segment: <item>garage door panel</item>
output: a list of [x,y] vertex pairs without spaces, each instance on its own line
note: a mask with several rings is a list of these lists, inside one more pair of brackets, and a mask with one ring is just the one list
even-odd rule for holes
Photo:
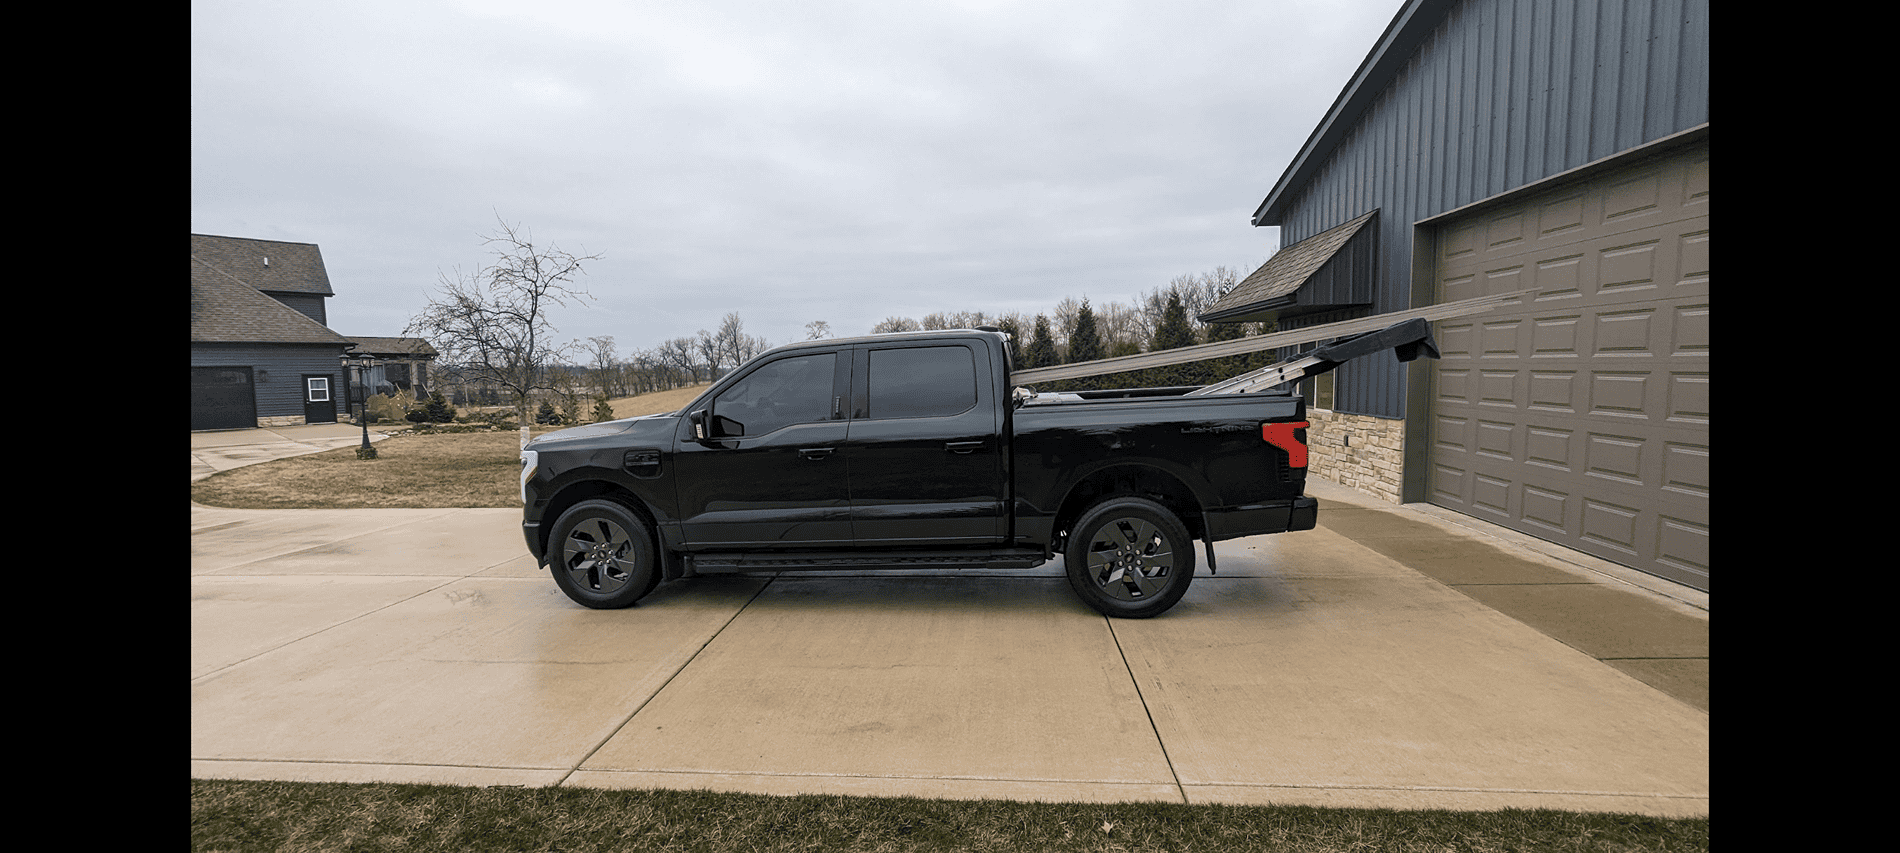
[[1539,530],[1549,538],[1574,536],[1577,528],[1575,517],[1575,502],[1572,495],[1567,492],[1530,485],[1523,487],[1523,510],[1520,517],[1528,528]]
[[191,430],[251,428],[257,426],[252,368],[247,366],[221,367],[201,367],[193,366],[189,385]]
[[1582,525],[1581,538],[1586,542],[1608,550],[1622,558],[1619,562],[1640,561],[1645,556],[1638,550],[1637,543],[1640,539],[1638,527],[1642,512],[1637,507],[1613,501],[1600,495],[1582,498]]
[[1427,492],[1435,503],[1707,590],[1709,518],[1709,247],[1707,155],[1704,149],[1645,164],[1440,226],[1439,301],[1536,287],[1537,295],[1521,305],[1437,326],[1441,357],[1434,371]]
[[1462,405],[1469,405],[1475,402],[1472,396],[1473,371],[1466,369],[1439,369],[1436,383],[1438,402],[1443,404]]
[[1524,426],[1526,442],[1525,464],[1544,467],[1563,474],[1572,474],[1580,470],[1582,464],[1579,449],[1583,445],[1576,430],[1561,427],[1533,425]]
[[1532,368],[1529,373],[1529,391],[1528,408],[1537,411],[1571,415],[1577,414],[1580,397],[1579,371],[1573,370]]
[[1672,372],[1669,377],[1667,411],[1668,420],[1692,429],[1706,430],[1710,414],[1709,374],[1705,371]]
[[1709,449],[1707,445],[1665,441],[1663,456],[1662,488],[1677,492],[1687,497],[1707,500],[1710,493]]
[[1508,519],[1516,517],[1512,500],[1513,484],[1510,478],[1486,473],[1482,471],[1474,471],[1472,477],[1472,508],[1479,514],[1495,519]]
[[1658,562],[1693,580],[1689,581],[1691,585],[1706,589],[1709,566],[1710,539],[1708,524],[1663,515],[1659,518],[1658,535]]

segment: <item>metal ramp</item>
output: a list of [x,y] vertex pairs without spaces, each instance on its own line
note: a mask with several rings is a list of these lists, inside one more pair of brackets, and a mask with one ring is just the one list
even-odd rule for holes
[[1431,337],[1429,324],[1422,317],[1398,322],[1379,331],[1353,337],[1300,356],[1188,392],[1185,396],[1251,393],[1325,373],[1354,358],[1393,348],[1401,362],[1409,362],[1423,355],[1438,359],[1439,353]]
[[1439,354],[1430,336],[1429,321],[1484,313],[1536,293],[1533,288],[1403,311],[1251,337],[1074,364],[1014,371],[1011,375],[1011,385],[1019,386],[1150,368],[1250,353],[1265,349],[1338,339],[1334,344],[1301,356],[1189,392],[1193,395],[1248,393],[1329,371],[1345,361],[1387,348],[1397,349],[1401,361],[1410,361],[1423,354],[1436,358]]

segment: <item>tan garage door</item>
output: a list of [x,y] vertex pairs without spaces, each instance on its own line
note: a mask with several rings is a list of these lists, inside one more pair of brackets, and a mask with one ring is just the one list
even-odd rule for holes
[[1707,591],[1709,554],[1709,161],[1706,141],[1691,149],[1630,165],[1450,221],[1438,226],[1436,296],[1440,302],[1529,288],[1539,291],[1527,305],[1436,324],[1442,359],[1436,363],[1432,392],[1430,502]]

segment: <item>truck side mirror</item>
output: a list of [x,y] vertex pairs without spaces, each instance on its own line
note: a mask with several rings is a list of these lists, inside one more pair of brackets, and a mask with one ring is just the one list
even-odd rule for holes
[[710,413],[703,409],[689,413],[688,418],[692,426],[693,436],[696,441],[706,442],[726,438],[742,437],[745,433],[743,424],[729,418]]

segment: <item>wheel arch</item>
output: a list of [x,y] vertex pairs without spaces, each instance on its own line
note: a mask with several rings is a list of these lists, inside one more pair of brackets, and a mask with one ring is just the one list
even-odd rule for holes
[[1052,530],[1061,532],[1063,543],[1051,543],[1058,554],[1071,527],[1089,507],[1106,497],[1120,495],[1143,497],[1154,501],[1170,511],[1180,520],[1192,538],[1204,539],[1207,535],[1201,499],[1180,477],[1154,466],[1136,463],[1106,466],[1083,477],[1071,486],[1058,508]]
[[541,517],[544,521],[537,530],[541,540],[544,566],[552,557],[552,549],[549,541],[553,528],[560,517],[575,505],[587,500],[599,498],[611,500],[624,506],[646,524],[656,552],[660,556],[663,566],[667,563],[667,554],[654,513],[640,498],[620,485],[604,480],[578,480],[563,487],[551,498]]

